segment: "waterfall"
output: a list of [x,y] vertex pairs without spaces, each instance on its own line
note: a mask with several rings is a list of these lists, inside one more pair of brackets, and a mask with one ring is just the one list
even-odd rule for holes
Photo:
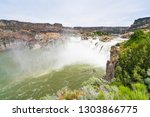
[[103,42],[98,39],[81,40],[81,37],[69,37],[65,40],[61,41],[58,40],[48,44],[45,48],[37,49],[30,49],[32,50],[19,48],[20,49],[12,49],[12,50],[0,53],[0,75],[6,76],[7,77],[11,77],[26,76],[32,74],[42,73],[49,70],[54,69],[59,69],[64,67],[64,66],[76,64],[87,64],[91,65],[105,69],[107,60],[109,59],[110,55],[110,50],[111,46],[121,42],[124,41],[123,39],[118,37],[108,42]]
[[[110,41],[106,42],[101,41],[98,39],[81,40],[81,37],[70,37],[64,47],[63,51],[61,51],[60,55],[59,55],[64,64],[71,64],[80,63],[89,64],[104,68],[105,70],[107,60],[109,60],[110,54],[110,52],[111,46],[116,45],[116,44],[124,41],[124,39],[117,37]],[[60,63],[61,65],[61,62]]]

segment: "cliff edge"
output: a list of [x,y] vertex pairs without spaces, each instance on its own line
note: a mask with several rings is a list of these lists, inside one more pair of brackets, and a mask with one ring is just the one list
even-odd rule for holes
[[137,29],[145,29],[150,28],[150,17],[146,17],[144,18],[140,18],[134,21],[134,23],[130,26],[129,31],[133,31]]

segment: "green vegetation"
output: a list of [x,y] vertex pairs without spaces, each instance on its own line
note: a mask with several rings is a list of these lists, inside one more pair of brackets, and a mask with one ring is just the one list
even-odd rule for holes
[[52,100],[56,99],[61,100],[72,100],[76,99],[85,100],[148,100],[149,98],[149,94],[148,94],[146,86],[144,84],[138,83],[132,84],[132,88],[126,87],[128,86],[122,86],[124,85],[117,86],[105,81],[105,80],[93,77],[94,78],[89,79],[89,80],[84,82],[82,87],[80,89],[76,90],[70,90],[70,89],[66,87],[57,92],[56,94],[52,96],[48,95],[45,96],[40,99],[48,99]]
[[130,40],[125,43],[122,49],[121,53],[119,57],[119,61],[116,68],[116,79],[124,85],[129,86],[133,85],[131,84],[137,82],[143,83],[145,78],[149,77],[148,76],[147,71],[149,67],[150,69],[150,33],[145,33],[141,30],[137,30],[133,35],[132,34]]
[[147,74],[149,76],[145,79],[144,80],[145,83],[148,87],[149,92],[150,90],[150,69],[148,69]]
[[106,32],[96,31],[91,34],[94,36],[101,36],[106,35],[110,35],[110,33]]
[[107,91],[102,91],[102,89],[99,93],[98,99],[103,99],[101,100],[106,99],[121,100],[146,100],[150,97],[147,96],[149,96],[145,85],[144,84],[136,83],[137,84],[132,84],[132,88],[130,88],[126,86],[120,85],[122,86],[116,87],[118,86],[111,86],[107,85]]

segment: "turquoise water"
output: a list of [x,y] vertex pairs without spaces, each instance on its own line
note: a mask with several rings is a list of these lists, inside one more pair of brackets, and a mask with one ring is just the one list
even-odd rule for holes
[[67,86],[72,89],[77,89],[81,87],[82,83],[92,77],[102,77],[104,74],[104,70],[98,67],[92,66],[93,65],[81,64],[74,64],[58,67],[59,65],[55,64],[58,62],[55,53],[53,57],[54,52],[39,50],[41,49],[35,50],[30,50],[26,49],[24,50],[17,50],[2,52],[0,54],[0,99],[18,99],[16,100],[23,99],[40,99],[45,96],[47,95],[51,95],[55,93],[59,90],[66,86]]

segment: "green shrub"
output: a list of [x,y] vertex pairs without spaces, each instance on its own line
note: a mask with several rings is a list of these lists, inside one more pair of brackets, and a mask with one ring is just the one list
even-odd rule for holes
[[94,89],[96,88],[91,85],[87,85],[83,87],[82,86],[81,90],[83,93],[83,94],[80,98],[80,99],[85,100],[96,100],[98,95],[98,90]]
[[114,97],[114,99],[125,100],[148,100],[149,98],[149,96],[145,85],[140,83],[134,83],[136,84],[132,84],[132,89],[128,88],[130,87],[121,86],[117,89],[119,89],[118,94],[118,95]]
[[109,35],[111,34],[107,32],[95,31],[95,33],[94,31],[92,35],[95,36],[101,36],[105,35]]
[[107,85],[103,85],[100,89],[97,99],[100,100],[113,100],[115,96],[119,95],[118,94],[118,88],[115,86]]
[[57,92],[57,96],[59,100],[70,100],[79,99],[82,94],[83,96],[83,92],[79,90],[71,90],[66,87],[65,87]]
[[147,74],[150,78],[150,69],[148,69]]
[[148,86],[148,90],[150,91],[150,69],[148,69],[147,73],[148,77],[144,79],[145,84]]
[[120,85],[119,87],[113,86],[107,86],[107,91],[105,90],[100,90],[97,99],[102,100],[148,100],[149,98],[149,97],[146,86],[144,84],[138,83],[132,84],[132,87],[130,88],[126,86]]
[[137,82],[141,82],[142,83],[147,76],[147,72],[146,72],[150,66],[150,36],[147,35],[149,34],[142,32],[144,31],[139,30],[138,29],[124,45],[123,49],[120,53],[118,63],[116,67],[116,78],[124,85],[128,86],[132,84],[133,83]]
[[140,41],[149,37],[141,30],[137,30],[134,32],[135,33],[131,35],[130,38],[124,46],[127,46],[125,47],[130,46],[139,42],[142,42]]
[[105,92],[101,90],[100,90],[98,95],[97,98],[99,100],[106,100],[105,96]]
[[108,83],[108,82],[100,78],[97,78],[93,77],[91,78],[87,81],[83,82],[82,86],[90,85],[96,88],[97,88],[104,84]]
[[146,78],[144,81],[147,86],[148,86],[148,90],[150,91],[150,78]]

